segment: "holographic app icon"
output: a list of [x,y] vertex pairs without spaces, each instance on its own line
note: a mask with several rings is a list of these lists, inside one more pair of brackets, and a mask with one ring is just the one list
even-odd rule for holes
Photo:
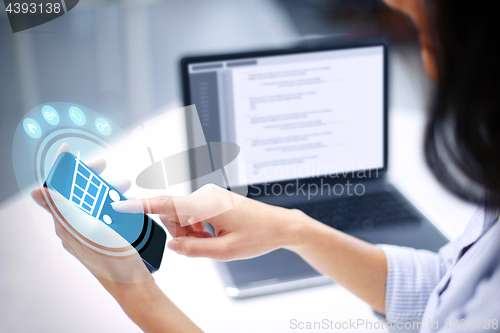
[[60,121],[59,115],[55,108],[52,108],[54,107],[48,105],[44,105],[41,110],[42,115],[45,120],[51,125],[58,125]]
[[81,126],[85,125],[86,121],[86,117],[83,111],[79,108],[75,106],[71,106],[68,111],[70,119],[76,124],[76,125]]
[[103,118],[97,118],[95,121],[95,126],[99,133],[105,136],[109,136],[111,134],[112,130],[111,126],[108,121]]
[[26,133],[31,137],[35,139],[37,139],[41,137],[42,133],[41,128],[37,121],[31,118],[25,118],[23,121],[23,126]]

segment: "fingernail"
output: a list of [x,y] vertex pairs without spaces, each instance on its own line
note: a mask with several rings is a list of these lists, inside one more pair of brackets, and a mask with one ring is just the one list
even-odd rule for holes
[[177,253],[178,254],[180,254],[180,247],[178,241],[174,239],[175,240],[170,241],[167,245],[168,248],[173,251]]
[[125,206],[126,201],[119,201],[115,202],[112,202],[111,205],[114,209],[117,208],[119,208]]
[[127,213],[143,213],[144,211],[141,200],[128,200],[124,201],[119,201],[111,203],[112,208],[116,211],[118,212]]

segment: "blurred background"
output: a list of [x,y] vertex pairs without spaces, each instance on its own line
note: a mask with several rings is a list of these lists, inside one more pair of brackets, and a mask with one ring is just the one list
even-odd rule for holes
[[160,109],[173,109],[182,106],[179,67],[180,57],[187,55],[245,51],[289,46],[303,39],[346,34],[361,35],[379,33],[388,34],[393,44],[390,61],[390,106],[418,112],[424,112],[432,84],[425,75],[420,58],[415,31],[409,19],[385,6],[381,0],[166,0],[80,0],[79,5],[67,14],[43,25],[13,34],[5,10],[0,12],[0,203],[5,201],[18,191],[12,164],[12,140],[16,126],[27,111],[40,104],[55,101],[63,101],[83,105],[107,117],[125,129],[154,114]]

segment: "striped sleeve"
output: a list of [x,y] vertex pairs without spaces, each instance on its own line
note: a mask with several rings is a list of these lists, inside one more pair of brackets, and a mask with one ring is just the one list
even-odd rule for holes
[[438,254],[425,250],[417,250],[412,248],[389,245],[378,245],[385,253],[387,260],[388,270],[386,286],[385,312],[385,320],[392,323],[421,321],[431,293],[442,277],[445,273],[445,264]]

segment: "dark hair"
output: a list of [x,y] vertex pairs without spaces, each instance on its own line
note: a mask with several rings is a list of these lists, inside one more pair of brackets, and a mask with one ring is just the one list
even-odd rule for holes
[[452,192],[465,200],[498,209],[500,204],[500,48],[496,45],[498,41],[498,21],[497,14],[488,1],[469,2],[448,0],[428,0],[431,29],[433,34],[438,72],[437,85],[426,128],[424,148],[427,163],[440,183]]

